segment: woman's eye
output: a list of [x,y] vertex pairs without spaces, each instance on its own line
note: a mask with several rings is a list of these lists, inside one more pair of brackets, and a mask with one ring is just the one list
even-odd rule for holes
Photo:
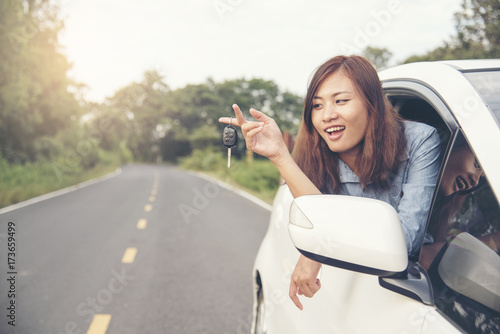
[[314,104],[313,107],[313,109],[317,109],[321,107],[321,105],[319,104]]
[[478,161],[477,160],[476,158],[474,164],[474,165],[476,169],[480,169],[481,167]]
[[348,102],[350,100],[346,99],[338,99],[337,101],[336,99],[336,104],[344,104]]

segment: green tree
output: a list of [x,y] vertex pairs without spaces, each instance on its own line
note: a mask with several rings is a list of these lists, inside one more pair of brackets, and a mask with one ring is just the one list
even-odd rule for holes
[[43,145],[37,145],[37,140],[54,136],[60,131],[68,127],[75,126],[79,118],[81,110],[73,94],[68,91],[73,84],[66,75],[71,66],[59,49],[58,34],[62,27],[62,23],[58,18],[58,9],[47,0],[36,0],[24,1],[6,0],[0,2],[0,69],[0,153],[7,161],[22,163],[35,160],[47,149],[47,145],[57,148],[48,141]]
[[368,59],[377,70],[381,70],[389,66],[389,62],[393,54],[386,48],[380,48],[369,46],[367,46],[362,53],[363,56]]
[[[117,150],[125,145],[132,153],[136,160],[147,161],[155,161],[159,159],[176,163],[178,158],[189,155],[195,150],[226,151],[221,142],[221,135],[224,125],[218,122],[219,117],[233,115],[232,104],[237,102],[247,114],[250,107],[259,109],[275,118],[282,129],[296,131],[302,108],[302,98],[287,91],[281,91],[274,82],[260,79],[242,79],[228,80],[218,83],[209,78],[202,84],[189,84],[182,88],[170,90],[156,71],[146,71],[142,82],[131,84],[119,90],[102,104],[89,105],[90,113],[86,116],[89,120],[86,124],[88,131],[98,141],[101,148],[107,150]],[[239,148],[233,153],[236,157],[245,153],[244,141],[240,141]]]
[[165,96],[169,93],[169,88],[164,82],[162,77],[157,71],[146,71],[141,83],[133,83],[121,89],[94,110],[92,114],[92,128],[97,129],[102,129],[104,124],[107,130],[100,132],[103,136],[100,146],[108,150],[116,149],[124,143],[132,153],[135,159],[142,161],[155,161],[159,153],[160,126],[163,115]]
[[[180,156],[190,154],[192,150],[197,149],[225,150],[221,143],[221,134],[224,126],[217,121],[220,117],[234,115],[232,104],[237,103],[249,118],[248,110],[252,107],[260,110],[275,118],[283,131],[296,131],[302,108],[302,98],[287,91],[282,92],[274,82],[255,78],[250,80],[242,79],[227,80],[217,83],[210,79],[201,84],[193,84],[171,92],[166,98],[165,106],[165,117],[161,126],[165,131],[165,135],[161,142],[164,159],[174,161]],[[245,153],[244,141],[240,141],[238,149],[234,153],[235,157]],[[182,150],[175,150],[175,146],[182,147]]]
[[443,45],[423,55],[414,55],[405,60],[405,63],[420,61],[449,60],[451,59],[500,58],[500,0],[463,0],[460,11],[455,14],[456,35],[452,36],[451,41],[445,41]]
[[[463,0],[461,11],[455,14],[457,30],[457,39],[459,43],[465,50],[471,52],[470,56],[477,58],[500,58],[500,0]],[[481,49],[482,53],[476,53]]]

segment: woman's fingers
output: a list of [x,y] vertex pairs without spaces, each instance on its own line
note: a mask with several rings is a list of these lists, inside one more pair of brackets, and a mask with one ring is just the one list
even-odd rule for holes
[[307,283],[308,282],[299,283],[301,282],[297,279],[292,278],[289,290],[289,296],[295,305],[301,310],[303,310],[303,306],[298,297],[298,295],[303,295],[307,297],[312,298],[316,292],[318,292],[321,287],[321,283],[319,279],[316,279],[315,281]]
[[260,133],[263,129],[264,128],[264,124],[259,122],[247,122],[249,123],[245,123],[242,127],[242,132],[244,135],[246,143],[247,149],[251,150],[253,152],[256,147],[256,143],[255,136]]
[[266,122],[267,120],[271,120],[271,118],[260,111],[257,110],[253,108],[250,109],[250,114],[257,120],[260,122]]
[[295,283],[299,288],[302,294],[307,297],[312,298],[314,295],[319,289],[319,286],[318,288],[315,282],[308,281],[310,282],[301,282],[297,280]]
[[291,276],[289,295],[296,306],[302,309],[302,305],[299,301],[297,295],[303,295],[310,298],[314,296],[321,288],[321,283],[318,277],[319,271],[321,267],[320,263],[311,260],[301,255]]
[[297,295],[298,294],[302,294],[299,289],[297,285],[292,280],[289,291],[289,296],[297,307],[301,310],[303,310],[303,306],[300,301]]
[[232,107],[234,111],[236,118],[235,120],[234,117],[223,117],[219,118],[219,122],[227,124],[231,124],[237,126],[241,126],[247,122],[242,113],[241,110],[237,104],[233,104]]
[[263,130],[264,124],[265,123],[257,122],[246,122],[242,127],[242,132],[247,135],[251,137],[252,137],[258,133]]
[[233,104],[232,107],[235,113],[238,123],[240,126],[246,123],[247,122],[244,117],[241,111],[241,110],[237,104]]

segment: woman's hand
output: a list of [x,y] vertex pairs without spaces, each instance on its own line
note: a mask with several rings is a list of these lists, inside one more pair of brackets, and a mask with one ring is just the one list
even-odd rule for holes
[[280,158],[285,152],[288,153],[288,150],[283,140],[282,133],[274,120],[261,112],[254,109],[250,109],[250,113],[258,122],[250,121],[250,122],[245,119],[238,105],[235,104],[232,106],[236,116],[236,121],[232,120],[228,117],[223,117],[219,119],[219,122],[240,126],[246,142],[247,149],[266,157],[273,161]]
[[322,264],[309,259],[302,255],[301,255],[293,272],[291,278],[289,293],[291,299],[300,310],[303,310],[303,306],[299,300],[298,295],[303,295],[310,298],[322,287],[320,281],[317,277]]

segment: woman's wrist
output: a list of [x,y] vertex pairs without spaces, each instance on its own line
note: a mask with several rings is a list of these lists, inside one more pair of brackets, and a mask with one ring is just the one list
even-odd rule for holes
[[280,169],[284,166],[285,166],[291,163],[290,162],[294,161],[288,149],[285,145],[280,149],[279,153],[274,156],[269,158],[272,163],[279,169]]
[[285,145],[283,145],[284,149],[274,156],[269,158],[270,160],[275,166],[288,186],[294,198],[305,195],[320,194],[322,193],[320,191],[303,172],[299,167]]

